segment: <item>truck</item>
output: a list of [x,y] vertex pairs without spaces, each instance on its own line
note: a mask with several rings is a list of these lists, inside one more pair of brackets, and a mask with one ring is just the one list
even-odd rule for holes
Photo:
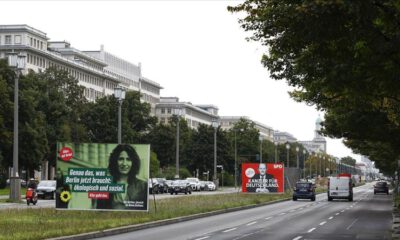
[[351,176],[351,174],[342,173],[337,176],[331,177],[329,177],[328,182],[328,188],[327,193],[328,197],[328,201],[332,201],[334,199],[348,199],[348,201],[353,201],[353,184]]

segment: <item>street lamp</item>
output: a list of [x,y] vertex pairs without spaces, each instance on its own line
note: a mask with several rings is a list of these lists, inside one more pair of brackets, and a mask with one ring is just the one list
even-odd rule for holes
[[118,85],[118,86],[114,88],[114,95],[116,99],[117,99],[119,104],[118,107],[118,144],[121,144],[122,142],[121,119],[121,111],[122,103],[125,98],[125,90],[122,86]]
[[174,113],[177,117],[176,135],[176,168],[175,179],[179,179],[179,153],[180,131],[180,117],[182,113],[181,108],[180,110],[179,108],[174,110]]
[[287,141],[286,145],[287,153],[287,166],[289,169],[289,153],[290,145]]
[[278,159],[278,155],[277,148],[279,143],[278,142],[274,142],[275,146],[275,165],[277,163]]
[[305,164],[305,157],[306,151],[304,148],[302,152],[303,152],[303,174],[304,174],[303,176],[305,179],[306,175],[305,169],[306,171]]
[[296,150],[297,164],[297,168],[299,168],[299,148],[300,147],[296,146]]
[[20,181],[18,171],[18,141],[19,143],[18,134],[18,125],[19,119],[18,110],[19,104],[18,100],[19,88],[19,79],[22,74],[22,71],[25,67],[26,59],[26,55],[18,54],[13,52],[8,55],[8,65],[14,69],[16,74],[15,80],[14,95],[14,127],[13,132],[14,130],[13,147],[13,173],[10,179],[10,199],[13,201],[21,201],[20,186]]
[[217,163],[217,133],[218,123],[216,119],[215,118],[212,122],[212,126],[214,129],[214,177],[213,175],[215,185],[218,186],[217,179],[217,169],[216,171]]
[[237,131],[240,130],[238,131],[243,131],[243,129],[233,129],[234,131],[235,148],[235,162],[234,171],[235,177],[234,175],[235,186],[235,190],[237,186]]
[[326,169],[325,156],[322,157],[323,161],[322,163],[323,175],[325,178],[326,174]]
[[262,163],[262,148],[263,138],[260,134],[259,138],[260,144],[260,163]]

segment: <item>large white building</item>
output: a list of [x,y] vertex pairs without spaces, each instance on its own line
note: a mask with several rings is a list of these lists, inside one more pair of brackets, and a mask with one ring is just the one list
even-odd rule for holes
[[159,101],[161,86],[157,83],[141,76],[141,68],[140,64],[136,65],[105,51],[103,47],[98,51],[81,51],[72,47],[71,44],[65,41],[50,41],[45,33],[27,25],[0,25],[0,58],[6,58],[8,53],[13,52],[19,53],[26,56],[26,67],[23,73],[26,73],[30,69],[36,72],[43,70],[49,67],[55,67],[67,71],[72,76],[79,80],[79,84],[85,87],[85,96],[89,101],[94,101],[99,97],[114,94],[114,88],[120,85],[129,90],[134,90],[142,92],[142,100],[151,104],[154,113],[155,104]]
[[188,123],[189,127],[196,129],[201,124],[211,125],[212,121],[218,121],[218,108],[213,105],[194,105],[189,102],[179,102],[179,98],[175,97],[161,97],[160,102],[156,104],[155,114],[158,119],[160,123],[168,123],[171,119],[173,115],[179,115],[185,119]]

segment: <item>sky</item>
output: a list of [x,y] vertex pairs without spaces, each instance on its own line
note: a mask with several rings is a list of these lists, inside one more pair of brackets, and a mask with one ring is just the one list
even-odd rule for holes
[[[319,115],[323,118],[323,113],[317,111],[315,107],[293,101],[288,94],[290,90],[285,81],[276,81],[270,78],[267,69],[261,65],[261,55],[267,51],[266,46],[245,40],[251,35],[240,27],[238,20],[243,14],[233,14],[227,11],[227,5],[237,5],[242,1],[172,1],[166,0],[152,1],[0,1],[0,7],[11,11],[2,11],[0,24],[26,24],[46,33],[50,41],[68,41],[77,50],[100,50],[100,45],[108,52],[136,64],[141,63],[143,76],[162,85],[161,97],[177,97],[182,101],[197,104],[212,104],[218,107],[220,116],[245,116],[271,127],[276,130],[288,132],[299,140],[311,140],[314,136],[315,122]],[[337,157],[351,156],[359,161],[360,157],[344,146],[340,139],[327,139],[327,153]]]

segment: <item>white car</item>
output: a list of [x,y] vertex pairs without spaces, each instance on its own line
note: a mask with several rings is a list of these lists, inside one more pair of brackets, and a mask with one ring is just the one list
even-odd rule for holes
[[207,181],[205,184],[205,190],[211,191],[215,191],[216,189],[216,188],[215,184],[211,181]]
[[56,187],[56,181],[54,180],[43,180],[38,183],[36,191],[37,193],[39,198],[44,198],[48,197],[52,199],[56,198],[55,197]]
[[186,178],[186,179],[190,184],[191,187],[193,191],[199,191],[201,190],[201,186],[200,181],[198,178]]

